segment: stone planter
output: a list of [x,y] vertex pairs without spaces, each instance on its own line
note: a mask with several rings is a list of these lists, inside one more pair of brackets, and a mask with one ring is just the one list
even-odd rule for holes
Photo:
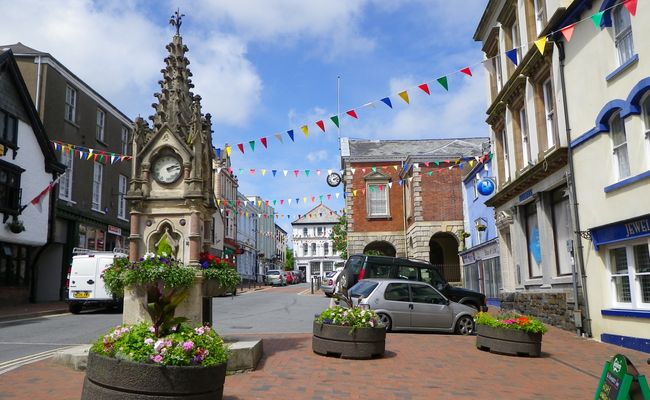
[[477,325],[476,330],[477,336],[476,347],[481,350],[504,354],[522,356],[539,357],[541,353],[542,333],[528,333],[512,329],[496,328],[484,325]]
[[385,343],[386,331],[384,327],[372,328],[357,328],[350,334],[352,328],[348,326],[343,326],[324,324],[314,321],[313,326],[313,331],[312,348],[315,353],[323,355],[331,355],[343,358],[360,359],[368,359],[374,357],[383,356],[385,349]]
[[88,362],[81,400],[94,400],[179,399],[179,398],[196,400],[211,399],[222,399],[226,372],[226,363],[210,367],[192,366],[165,366],[137,363],[102,356],[90,351],[88,358]]
[[204,278],[203,285],[203,297],[217,297],[225,295],[227,291],[226,288],[222,287],[217,281],[209,279]]

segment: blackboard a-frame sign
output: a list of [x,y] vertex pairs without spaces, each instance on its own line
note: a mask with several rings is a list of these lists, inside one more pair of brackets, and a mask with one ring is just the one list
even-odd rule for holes
[[594,400],[650,400],[650,390],[646,379],[644,375],[639,375],[637,370],[629,359],[625,355],[618,354],[613,357],[611,361],[606,361],[601,376]]

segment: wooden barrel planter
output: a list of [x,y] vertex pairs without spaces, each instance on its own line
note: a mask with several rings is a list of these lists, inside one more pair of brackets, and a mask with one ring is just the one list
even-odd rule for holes
[[541,353],[542,333],[527,333],[522,331],[511,329],[496,328],[484,325],[476,325],[476,330],[477,336],[476,343],[476,347],[481,350],[504,354],[522,356],[539,357]]
[[313,326],[313,331],[312,348],[315,353],[323,355],[354,359],[368,359],[382,356],[385,351],[385,343],[386,331],[384,327],[374,328],[357,328],[351,332],[352,327],[326,324],[322,324],[314,321]]
[[222,399],[226,372],[226,363],[209,367],[195,366],[166,366],[138,363],[101,356],[91,351],[89,353],[87,369],[82,392],[81,400],[116,400],[157,399],[163,400],[180,398],[193,400]]

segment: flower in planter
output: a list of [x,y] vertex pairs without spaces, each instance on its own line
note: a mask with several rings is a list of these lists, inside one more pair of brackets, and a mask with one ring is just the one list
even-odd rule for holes
[[241,278],[234,264],[225,259],[220,258],[208,253],[200,253],[200,266],[203,271],[203,276],[207,279],[215,280],[223,287],[227,290],[231,290],[237,287],[241,283]]
[[535,318],[530,316],[524,316],[513,313],[506,313],[493,316],[485,312],[480,312],[475,315],[474,320],[477,325],[483,325],[495,328],[502,328],[506,329],[517,330],[528,333],[539,333],[543,334],[547,332],[547,327],[542,322]]
[[324,324],[344,326],[349,326],[353,328],[351,332],[356,328],[367,328],[384,327],[375,311],[355,306],[350,298],[340,294],[336,294],[337,299],[344,301],[347,305],[347,307],[339,305],[331,306],[315,317],[316,322]]
[[172,332],[163,337],[157,337],[155,333],[155,327],[145,322],[139,324],[128,326],[119,326],[110,330],[106,335],[102,336],[93,344],[91,351],[104,356],[135,362],[177,366],[209,366],[221,364],[228,360],[228,347],[210,326],[204,326],[193,329],[185,325],[181,325]]

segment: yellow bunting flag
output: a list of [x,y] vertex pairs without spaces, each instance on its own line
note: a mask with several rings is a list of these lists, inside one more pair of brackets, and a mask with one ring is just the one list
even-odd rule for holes
[[225,148],[228,156],[230,156],[231,152],[231,146],[226,146]]
[[359,191],[355,189],[354,191],[353,189],[353,196],[356,197],[357,195],[357,191]]
[[542,55],[544,54],[545,46],[546,46],[547,38],[545,35],[544,37],[543,37],[539,39],[534,42],[536,46]]
[[409,103],[409,99],[407,91],[403,91],[397,94],[407,103],[408,105]]
[[302,132],[304,133],[305,137],[308,137],[308,127],[307,125],[303,125],[301,128]]

